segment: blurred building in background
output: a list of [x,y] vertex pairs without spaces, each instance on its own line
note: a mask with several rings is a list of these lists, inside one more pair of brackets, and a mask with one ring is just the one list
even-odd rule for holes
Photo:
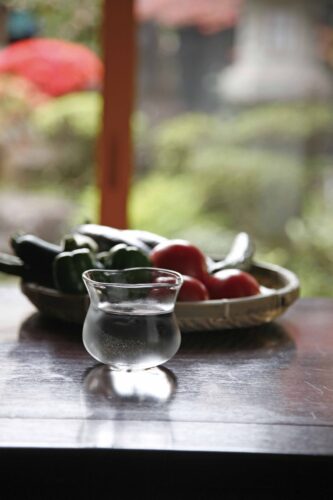
[[306,100],[324,100],[332,97],[332,77],[322,63],[319,52],[318,39],[320,34],[318,23],[318,10],[320,2],[315,4],[306,0],[283,1],[279,0],[247,0],[238,24],[235,48],[235,60],[229,68],[222,73],[220,84],[221,96],[228,101],[247,104],[271,101]]

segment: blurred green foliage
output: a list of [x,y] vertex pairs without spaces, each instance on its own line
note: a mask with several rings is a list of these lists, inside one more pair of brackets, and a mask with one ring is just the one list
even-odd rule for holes
[[163,232],[164,236],[170,237],[181,232],[192,224],[194,220],[200,219],[202,210],[202,200],[203,194],[199,186],[189,180],[188,176],[184,175],[172,176],[166,176],[158,172],[151,172],[153,173],[137,181],[133,186],[130,198],[129,209],[131,216],[131,224],[135,227],[150,230],[157,232]]
[[60,129],[64,127],[71,130],[83,138],[94,138],[98,135],[101,119],[100,119],[102,108],[102,98],[99,92],[90,91],[71,93],[48,101],[42,105],[38,106],[32,116],[32,120],[36,127],[44,133],[50,135],[58,133]]
[[267,105],[261,105],[245,110],[238,115],[227,118],[221,125],[221,138],[224,142],[242,144],[254,142],[255,143],[269,141],[289,142],[293,143],[296,141],[305,141],[318,134],[325,134],[328,130],[332,129],[333,123],[332,109],[325,103],[316,103],[296,102],[291,104],[282,104],[278,103]]
[[98,51],[99,49],[99,33],[98,29],[100,22],[101,10],[101,0],[74,0],[70,1],[66,0],[6,0],[5,4],[8,8],[21,10],[24,9],[34,14],[40,27],[40,35],[45,36],[70,40],[83,43]]
[[[129,219],[132,227],[149,230],[171,237],[187,238],[213,256],[221,256],[227,252],[236,233],[242,230],[248,231],[255,239],[257,260],[280,264],[293,270],[300,277],[303,295],[333,296],[333,232],[332,203],[327,190],[333,181],[332,159],[331,152],[323,151],[321,142],[311,143],[312,138],[319,132],[330,137],[332,121],[327,110],[321,107],[273,106],[265,108],[251,109],[224,120],[205,115],[187,114],[171,119],[156,127],[151,127],[146,117],[139,113],[133,121],[133,132],[141,160],[136,171],[129,202]],[[97,221],[98,199],[96,189],[89,186],[82,193],[75,223],[86,219]],[[294,147],[286,149],[283,137]],[[86,133],[82,131],[81,140],[86,140]],[[267,142],[262,144],[264,132]],[[305,116],[316,116],[313,121]],[[316,146],[309,150],[308,143]],[[275,147],[279,139],[281,148]]]
[[46,178],[41,177],[40,181],[48,183],[52,181],[63,186],[64,191],[70,192],[72,197],[84,187],[94,181],[94,167],[96,163],[96,142],[101,121],[102,99],[100,94],[94,90],[84,92],[72,93],[64,96],[49,100],[35,108],[29,119],[30,125],[50,151],[50,158]]
[[200,245],[202,249],[214,255],[220,255],[227,250],[234,235],[241,230],[247,231],[256,239],[257,259],[283,265],[295,271],[300,277],[303,295],[333,296],[333,232],[332,203],[326,189],[333,183],[332,154],[333,113],[329,106],[313,104],[276,105],[248,108],[239,113],[222,118],[195,114],[186,114],[165,122],[150,131],[151,167],[134,185],[130,205],[131,225],[175,237],[185,237]]

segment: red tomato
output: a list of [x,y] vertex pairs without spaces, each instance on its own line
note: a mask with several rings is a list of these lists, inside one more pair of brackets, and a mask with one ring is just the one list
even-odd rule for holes
[[197,279],[187,275],[183,275],[183,283],[180,289],[177,300],[180,302],[191,301],[203,301],[209,299],[209,295],[206,286],[202,282]]
[[207,274],[207,270],[206,257],[198,248],[187,241],[183,240],[167,240],[154,247],[150,254],[151,263],[156,267],[177,271],[182,274],[194,277],[200,280]]
[[209,293],[210,299],[237,298],[260,294],[260,285],[254,277],[248,273],[237,269],[226,269],[220,271],[213,275],[208,275],[203,279]]
[[166,284],[170,286],[166,287],[152,287],[152,288],[149,294],[150,298],[156,301],[156,300],[160,300],[164,301],[165,300],[169,297],[170,298],[173,296],[174,292],[174,286],[176,286],[176,282],[177,282],[176,278],[169,276],[158,276],[154,278],[153,283],[162,284]]

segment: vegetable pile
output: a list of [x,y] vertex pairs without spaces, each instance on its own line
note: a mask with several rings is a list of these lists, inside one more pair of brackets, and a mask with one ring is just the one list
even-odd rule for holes
[[131,230],[122,230],[95,224],[83,224],[74,230],[72,234],[65,235],[59,245],[52,244],[34,235],[28,234],[19,234],[12,237],[10,242],[14,255],[0,253],[0,271],[21,277],[25,282],[31,282],[69,294],[82,294],[87,293],[81,276],[85,270],[94,268],[107,269],[124,269],[134,267],[157,267],[177,271],[183,275],[183,283],[178,296],[178,301],[201,301],[226,298],[237,298],[260,294],[260,286],[256,279],[248,272],[251,267],[254,250],[253,242],[247,233],[238,233],[226,258],[217,262],[205,255],[199,248],[185,240],[169,240],[159,235],[145,231]]

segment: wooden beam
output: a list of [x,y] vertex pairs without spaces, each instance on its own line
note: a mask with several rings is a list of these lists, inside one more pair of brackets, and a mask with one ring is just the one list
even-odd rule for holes
[[98,173],[98,179],[100,190],[100,223],[119,228],[127,228],[127,201],[132,172],[132,150],[130,124],[134,101],[135,44],[135,25],[133,9],[133,0],[124,0],[116,1],[104,0],[103,5],[102,38],[103,57],[105,69],[103,91],[104,102],[100,143]]

